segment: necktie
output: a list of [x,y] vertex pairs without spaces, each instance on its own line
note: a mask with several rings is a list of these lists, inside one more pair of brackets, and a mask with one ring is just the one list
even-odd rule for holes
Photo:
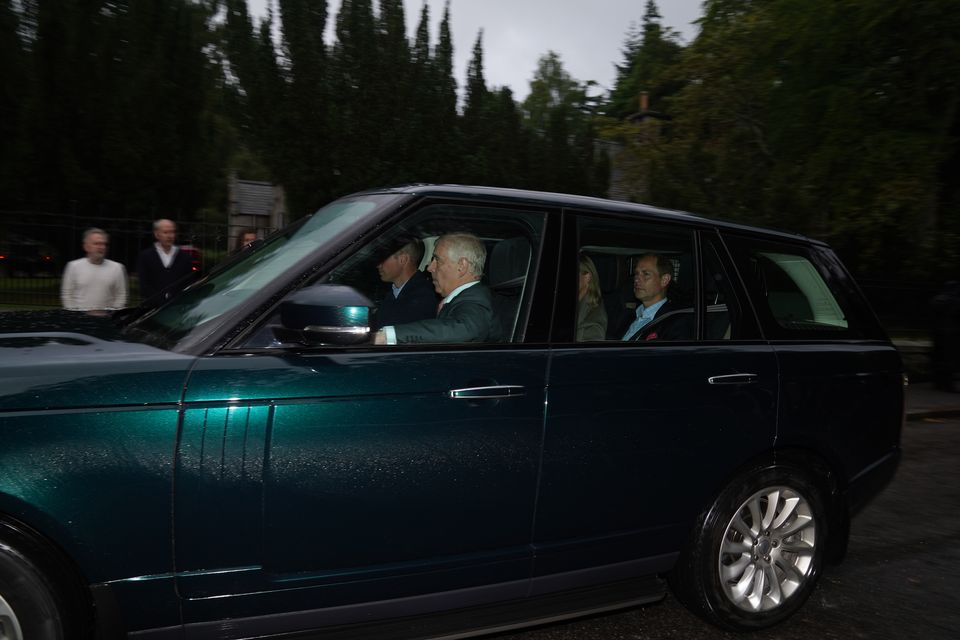
[[437,316],[439,316],[440,312],[444,305],[445,300],[441,300],[438,305],[437,308]]

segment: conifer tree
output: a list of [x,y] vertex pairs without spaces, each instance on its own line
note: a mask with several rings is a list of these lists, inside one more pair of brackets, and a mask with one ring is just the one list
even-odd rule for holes
[[619,73],[606,110],[607,116],[622,118],[639,111],[638,97],[642,91],[647,92],[651,110],[664,110],[663,99],[679,90],[682,86],[669,72],[678,61],[683,48],[678,42],[679,36],[671,29],[662,25],[659,10],[654,0],[647,0],[639,34],[631,27],[624,48],[625,62],[617,67]]
[[378,149],[379,130],[383,124],[375,120],[380,114],[375,106],[379,89],[376,85],[378,62],[376,24],[371,0],[342,0],[336,21],[332,66],[334,73],[331,84],[333,99],[330,106],[334,109],[335,136],[330,151],[333,161],[333,171],[337,178],[337,193],[344,193],[370,187],[374,178],[383,175],[383,159],[370,154],[370,149]]
[[411,54],[406,32],[404,8],[402,0],[380,0],[380,8],[377,24],[378,59],[370,107],[374,122],[379,131],[376,148],[371,151],[381,159],[380,175],[373,178],[376,184],[394,184],[409,181],[411,177],[408,164],[410,139],[408,128],[411,123],[411,99],[414,88],[410,85],[411,73]]
[[284,153],[277,157],[278,178],[285,185],[290,211],[309,212],[328,202],[335,194],[334,179],[328,147],[333,141],[329,86],[329,55],[323,37],[327,22],[327,3],[308,0],[280,0],[283,43],[288,63],[286,72],[288,77],[282,88],[284,92],[274,117],[281,119],[274,130],[283,142]]
[[0,192],[6,201],[1,206],[21,205],[24,197],[24,180],[28,178],[25,169],[30,163],[28,159],[29,146],[24,138],[28,103],[27,98],[33,91],[26,55],[19,36],[21,23],[7,2],[0,5],[0,69],[4,70],[0,77],[0,140],[4,141],[0,146]]
[[454,49],[451,32],[450,2],[447,0],[439,27],[438,42],[433,57],[434,85],[438,93],[436,106],[434,146],[439,163],[438,173],[432,178],[439,182],[454,182],[462,180],[462,159],[464,147],[460,131],[457,107],[458,101],[457,83],[454,77]]
[[462,121],[464,152],[464,160],[463,175],[466,182],[481,184],[487,183],[491,174],[491,161],[487,144],[491,131],[489,113],[490,92],[486,85],[483,67],[483,51],[482,42],[483,32],[481,28],[475,42],[471,59],[468,64],[466,88],[466,98]]

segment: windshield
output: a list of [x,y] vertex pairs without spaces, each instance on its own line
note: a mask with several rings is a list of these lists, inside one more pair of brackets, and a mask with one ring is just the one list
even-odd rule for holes
[[134,322],[132,329],[149,333],[151,339],[169,344],[190,333],[207,335],[220,325],[214,320],[239,307],[265,289],[280,286],[289,279],[285,274],[311,255],[324,253],[321,249],[337,245],[339,240],[350,234],[357,224],[375,216],[386,207],[396,202],[403,196],[379,194],[350,197],[333,202],[309,217],[268,238],[262,245],[251,249],[235,261],[215,270],[207,277],[199,281],[162,306]]

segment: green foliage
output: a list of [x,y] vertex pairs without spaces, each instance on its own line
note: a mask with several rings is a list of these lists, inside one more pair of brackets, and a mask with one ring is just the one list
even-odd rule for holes
[[540,58],[536,72],[530,83],[530,92],[523,104],[525,121],[534,139],[530,156],[538,171],[536,178],[537,188],[555,191],[600,195],[606,192],[607,173],[598,174],[594,139],[593,120],[597,105],[588,95],[589,84],[582,84],[572,78],[565,70],[558,54],[551,51]]
[[624,49],[624,63],[617,66],[618,74],[615,85],[605,110],[609,117],[623,118],[639,111],[640,107],[638,100],[641,92],[647,92],[649,99],[649,109],[660,109],[662,100],[677,91],[681,85],[670,72],[679,59],[683,48],[678,42],[679,36],[672,29],[662,26],[658,8],[654,0],[647,0],[640,32],[633,25],[628,33]]
[[25,159],[30,150],[21,125],[25,118],[25,103],[21,96],[33,92],[30,76],[24,72],[28,58],[21,46],[19,35],[21,23],[6,2],[0,5],[0,69],[4,70],[0,77],[0,140],[4,140],[0,147],[0,193],[8,194],[8,198],[17,203],[23,200],[25,195],[22,191],[23,182],[26,177],[24,173]]
[[182,0],[148,3],[116,0],[111,2],[29,0],[13,4],[5,2],[0,10],[0,62],[4,71],[0,83],[1,134],[4,138],[0,191],[7,207],[33,207],[99,217],[155,217],[158,213],[174,216],[195,210],[218,196],[217,186],[222,182],[224,150],[213,107],[217,77],[204,50],[210,42],[207,26],[211,13],[206,5]]
[[[831,241],[856,271],[882,277],[936,274],[958,267],[958,146],[960,91],[960,53],[955,34],[960,32],[960,0],[859,0],[851,2],[817,0],[707,0],[699,36],[667,67],[650,76],[653,93],[668,88],[655,102],[664,117],[606,122],[605,135],[626,144],[618,162],[650,203],[791,229]],[[645,31],[640,41],[628,39],[626,50],[634,54],[634,71],[650,61],[640,52],[651,32]],[[614,94],[608,113],[619,114]]]
[[[482,39],[478,37],[463,93],[462,113],[454,74],[450,3],[445,4],[434,47],[431,42],[429,5],[424,4],[413,41],[407,37],[403,0],[343,0],[336,16],[328,16],[328,3],[311,0],[278,0],[265,20],[252,19],[245,0],[60,0],[20,0],[0,5],[0,136],[0,187],[5,209],[34,207],[103,218],[169,216],[188,220],[201,212],[206,220],[227,212],[226,175],[234,169],[243,177],[282,183],[293,218],[313,210],[337,196],[360,189],[406,182],[462,182],[601,193],[603,164],[595,162],[590,119],[596,106],[586,97],[586,87],[567,75],[556,53],[546,57],[535,88],[560,94],[522,111],[508,88],[488,88],[484,76]],[[333,43],[323,38],[330,18],[335,22]]]

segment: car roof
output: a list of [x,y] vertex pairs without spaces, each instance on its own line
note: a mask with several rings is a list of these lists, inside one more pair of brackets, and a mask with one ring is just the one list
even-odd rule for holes
[[776,236],[788,240],[819,244],[825,243],[797,233],[714,218],[688,212],[623,201],[618,201],[589,196],[497,187],[450,184],[425,184],[420,183],[368,190],[361,193],[400,193],[423,197],[438,197],[464,199],[481,198],[485,201],[499,201],[510,203],[569,208],[586,208],[618,214],[642,214],[646,217],[650,217],[673,221],[684,221],[728,230]]

